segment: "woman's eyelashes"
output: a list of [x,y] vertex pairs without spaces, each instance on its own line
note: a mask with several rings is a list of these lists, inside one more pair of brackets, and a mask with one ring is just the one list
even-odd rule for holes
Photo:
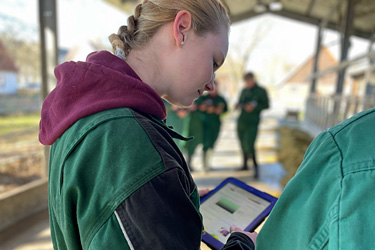
[[214,71],[218,69],[219,67],[215,60],[213,60],[213,67]]

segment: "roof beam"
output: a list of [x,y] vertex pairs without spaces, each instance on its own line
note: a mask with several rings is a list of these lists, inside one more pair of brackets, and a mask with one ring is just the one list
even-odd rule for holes
[[[231,15],[231,19],[232,23],[238,22],[247,19],[255,17],[266,13],[271,14],[277,15],[310,24],[319,26],[323,22],[325,28],[339,32],[339,28],[337,23],[329,21],[329,18],[331,15],[323,20],[311,16],[314,7],[318,2],[315,0],[311,0],[309,6],[307,10],[307,14],[299,14],[288,11],[283,9],[283,10],[273,12],[268,10],[268,11],[260,13],[254,12],[256,11],[251,10],[241,13],[237,15]],[[354,29],[352,35],[366,39],[370,38],[372,34],[369,32],[357,29]],[[343,0],[337,0],[334,8],[329,12],[332,13]],[[373,14],[369,10],[369,12],[365,11],[367,12],[363,14]]]
[[331,7],[331,9],[327,15],[322,21],[320,25],[321,27],[325,28],[330,19],[334,14],[336,12],[340,12],[339,10],[341,3],[342,5],[343,0],[337,0],[335,5]]
[[327,69],[315,73],[306,78],[307,81],[310,81],[314,79],[320,78],[329,74],[337,72],[349,67],[350,66],[364,59],[374,60],[375,58],[375,51],[371,51],[357,56],[350,60],[346,60],[340,63],[336,66],[331,67]]
[[232,23],[238,22],[241,21],[248,19],[264,14],[265,13],[258,13],[252,10],[248,11],[247,11],[237,15],[231,15],[231,17],[230,18]]
[[[303,22],[315,25],[320,25],[321,21],[321,19],[319,19],[302,15],[283,10],[276,12],[268,12],[270,13],[281,16],[289,18]],[[353,31],[353,35],[359,37],[363,38],[368,39],[371,37],[371,33],[356,29],[354,30]],[[326,28],[331,30],[338,31],[337,24],[336,24],[332,22],[327,22],[326,27],[325,25]]]
[[366,17],[370,15],[374,15],[375,13],[375,6],[374,8],[364,11],[355,13],[355,18],[357,19],[361,19]]
[[308,8],[306,12],[307,17],[308,16],[312,16],[311,15],[316,3],[316,0],[311,0]]

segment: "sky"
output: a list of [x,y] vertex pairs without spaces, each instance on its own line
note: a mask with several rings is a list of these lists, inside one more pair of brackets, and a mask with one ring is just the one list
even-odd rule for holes
[[[116,33],[119,26],[126,22],[127,15],[101,0],[57,0],[57,17],[59,46],[63,48],[69,48],[91,39],[99,39],[104,40],[110,33]],[[6,25],[16,20],[18,23],[17,27],[22,26],[21,30],[26,30],[31,33],[34,33],[35,39],[39,39],[38,34],[39,25],[38,6],[38,0],[0,0],[0,30],[6,28]]]
[[[233,45],[244,39],[252,39],[253,32],[259,25],[263,25],[266,30],[264,38],[259,42],[251,56],[246,68],[261,72],[263,67],[282,60],[285,64],[290,66],[297,65],[302,63],[315,54],[318,28],[315,26],[286,18],[268,14],[234,24],[232,27],[230,42]],[[333,56],[339,61],[340,55],[339,33],[326,29],[323,33],[323,40],[322,44],[328,47]],[[369,43],[367,40],[353,37],[351,39],[353,45],[349,52],[349,58],[353,58],[367,52]],[[247,34],[244,38],[242,34]]]
[[[263,77],[263,82],[271,82],[280,81],[285,75],[285,65],[297,65],[301,63],[314,54],[316,43],[317,28],[311,25],[268,14],[237,23],[232,25],[230,35],[230,46],[245,44],[253,39],[255,30],[260,26],[266,30],[265,34],[254,50],[247,65],[247,69],[259,72]],[[60,47],[68,49],[91,40],[98,40],[109,46],[107,38],[111,33],[117,33],[117,28],[126,23],[127,15],[101,0],[57,0],[58,16],[58,42]],[[10,27],[29,39],[39,39],[38,30],[38,0],[0,0],[0,31]],[[338,33],[326,30],[324,34],[323,44],[328,45],[334,56],[339,59]],[[352,48],[349,52],[349,58],[365,53],[368,47],[368,42],[362,39],[352,38]],[[284,66],[278,68],[274,66],[275,62],[282,62]],[[267,77],[269,70],[273,71],[272,78]]]

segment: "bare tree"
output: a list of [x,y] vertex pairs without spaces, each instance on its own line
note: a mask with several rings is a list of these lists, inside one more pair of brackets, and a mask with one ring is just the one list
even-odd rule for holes
[[258,23],[253,31],[249,30],[249,26],[242,26],[238,38],[231,42],[230,47],[230,52],[228,55],[228,62],[230,69],[231,75],[237,84],[238,86],[241,81],[243,74],[245,73],[246,67],[252,54],[257,47],[267,35],[269,32],[271,27],[269,22],[266,20]]
[[26,82],[37,82],[40,78],[40,50],[38,41],[35,41],[35,39],[31,39],[29,35],[25,35],[21,36],[17,29],[7,28],[4,32],[0,34],[0,38],[2,41],[8,52],[15,62],[16,65],[19,70],[19,82],[21,79]]

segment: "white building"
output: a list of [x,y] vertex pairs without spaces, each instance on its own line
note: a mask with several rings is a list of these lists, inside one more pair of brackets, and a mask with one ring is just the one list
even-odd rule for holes
[[2,42],[0,41],[0,95],[9,95],[16,94],[17,92],[17,78],[18,70],[14,63],[13,59],[11,58]]

